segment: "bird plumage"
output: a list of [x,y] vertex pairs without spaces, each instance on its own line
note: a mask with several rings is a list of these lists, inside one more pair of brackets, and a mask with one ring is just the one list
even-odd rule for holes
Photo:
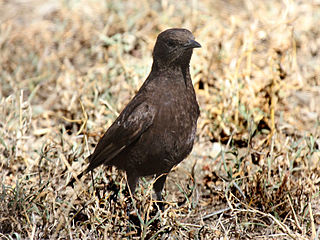
[[185,29],[169,29],[159,34],[153,52],[153,64],[150,74],[136,95],[123,110],[98,143],[92,155],[89,156],[89,165],[85,171],[78,175],[79,177],[101,165],[113,165],[126,171],[129,187],[133,193],[139,177],[156,174],[160,178],[153,184],[158,200],[162,199],[161,194],[167,174],[171,168],[188,156],[192,149],[196,132],[197,120],[199,116],[199,109],[189,70],[189,65],[193,49],[201,45],[194,40],[192,33]]

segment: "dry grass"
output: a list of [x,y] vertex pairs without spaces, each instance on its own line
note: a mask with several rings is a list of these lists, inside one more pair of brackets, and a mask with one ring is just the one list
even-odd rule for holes
[[[320,73],[320,1],[300,1],[286,0],[254,1],[250,0],[158,1],[64,1],[16,0],[0,2],[0,181],[0,235],[2,239],[102,239],[130,237],[136,239],[320,239]],[[195,51],[192,61],[192,73],[201,109],[197,142],[191,155],[170,174],[166,186],[165,197],[168,203],[164,212],[157,212],[152,197],[152,179],[142,179],[134,200],[130,198],[125,190],[125,175],[114,168],[99,167],[93,174],[96,183],[94,190],[89,176],[83,178],[74,189],[65,186],[71,176],[85,167],[85,159],[93,149],[99,138],[134,94],[145,79],[151,66],[151,53],[157,33],[169,27],[185,27],[191,30],[204,48]],[[127,209],[133,210],[127,216]]]

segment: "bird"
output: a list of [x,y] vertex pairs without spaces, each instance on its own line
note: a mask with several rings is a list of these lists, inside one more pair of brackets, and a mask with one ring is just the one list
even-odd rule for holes
[[[167,176],[171,169],[187,157],[192,150],[196,136],[197,122],[200,112],[190,73],[190,61],[194,48],[201,48],[200,44],[195,39],[193,35],[189,30],[181,28],[171,28],[160,33],[157,37],[153,52],[153,63],[149,75],[135,95],[104,134],[97,144],[93,153],[88,157],[89,163],[88,167],[76,177],[79,179],[84,175],[101,165],[114,166],[126,172],[128,185],[132,194],[134,194],[139,177],[145,176],[156,175],[156,180],[153,185],[157,200],[162,201],[162,192]],[[75,179],[74,177],[67,186],[73,186]]]

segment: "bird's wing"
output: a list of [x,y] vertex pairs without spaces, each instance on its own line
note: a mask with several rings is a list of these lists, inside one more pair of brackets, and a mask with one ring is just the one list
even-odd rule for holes
[[90,171],[102,164],[106,163],[112,159],[123,150],[136,140],[152,125],[154,117],[156,113],[155,108],[149,105],[143,96],[144,95],[137,95],[126,107],[100,140],[96,147],[94,152],[89,158],[90,163],[88,167],[85,171],[85,173]]

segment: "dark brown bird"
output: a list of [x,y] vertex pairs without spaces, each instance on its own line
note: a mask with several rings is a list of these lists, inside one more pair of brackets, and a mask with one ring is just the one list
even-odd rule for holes
[[[134,193],[137,181],[142,176],[155,175],[159,177],[153,186],[158,200],[162,200],[161,194],[167,175],[173,167],[187,157],[193,146],[196,132],[197,120],[199,116],[199,109],[189,70],[189,65],[192,54],[194,48],[201,48],[200,44],[194,40],[194,37],[190,31],[185,29],[173,28],[159,34],[153,51],[153,64],[150,74],[136,95],[123,110],[98,143],[92,155],[89,156],[89,166],[77,178],[91,171],[102,164],[115,166],[126,171],[128,183],[132,193]],[[75,179],[68,184],[72,185]]]

